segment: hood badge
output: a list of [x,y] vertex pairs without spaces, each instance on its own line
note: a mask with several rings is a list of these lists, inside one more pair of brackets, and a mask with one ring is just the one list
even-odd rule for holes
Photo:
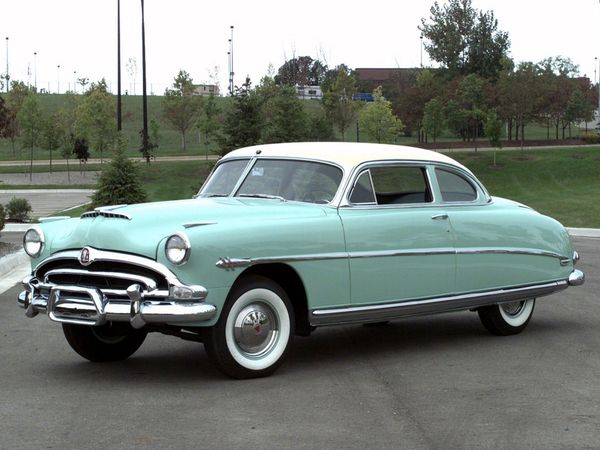
[[78,259],[80,264],[84,266],[87,266],[91,264],[94,260],[91,250],[89,247],[84,247],[81,251]]

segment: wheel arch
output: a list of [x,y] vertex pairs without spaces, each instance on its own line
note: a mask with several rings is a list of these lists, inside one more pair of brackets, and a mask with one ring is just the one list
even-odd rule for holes
[[235,281],[233,287],[242,282],[244,278],[253,275],[259,275],[270,279],[280,285],[286,292],[294,308],[295,334],[303,336],[307,336],[315,329],[309,324],[308,317],[308,300],[305,287],[303,282],[296,270],[287,264],[279,263],[272,263],[268,264],[259,264],[249,267],[240,274]]

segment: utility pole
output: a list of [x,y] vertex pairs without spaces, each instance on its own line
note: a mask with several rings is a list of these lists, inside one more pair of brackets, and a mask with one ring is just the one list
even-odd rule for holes
[[233,95],[234,89],[234,64],[233,41],[233,35],[234,27],[232,24],[230,27],[231,38],[229,40],[229,51],[228,53],[230,62],[229,66],[230,70],[229,79],[229,87],[230,95]]
[[[117,0],[117,47],[118,45],[117,54],[117,60],[118,58],[117,67],[117,126],[117,130],[121,132],[122,126],[122,110],[121,87],[121,52],[120,29],[120,0]],[[143,1],[142,3],[142,10],[143,8]]]
[[147,99],[146,72],[146,63],[145,40],[144,10],[144,0],[141,0],[142,16],[142,65],[143,87],[143,128],[142,143],[144,156],[148,154],[148,122]]
[[37,93],[37,52],[34,52],[34,86]]
[[9,91],[9,84],[10,79],[9,72],[9,50],[8,52],[9,37],[6,37],[6,71],[5,75],[6,89],[7,94]]

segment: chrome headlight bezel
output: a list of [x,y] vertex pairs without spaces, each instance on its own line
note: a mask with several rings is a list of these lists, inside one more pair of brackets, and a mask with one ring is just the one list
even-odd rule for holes
[[33,258],[37,258],[42,252],[44,248],[45,242],[45,238],[44,234],[42,230],[39,226],[35,225],[27,229],[27,230],[23,236],[23,247],[27,255]]
[[180,266],[184,264],[189,260],[191,253],[191,244],[187,234],[180,232],[176,232],[168,237],[165,243],[165,255],[168,261],[173,265]]

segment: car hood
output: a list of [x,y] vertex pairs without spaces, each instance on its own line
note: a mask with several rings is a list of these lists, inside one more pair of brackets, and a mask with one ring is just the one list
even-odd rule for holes
[[327,213],[322,205],[294,202],[287,202],[275,199],[204,198],[200,199],[138,204],[104,209],[103,213],[88,213],[89,216],[67,221],[57,221],[44,224],[44,229],[47,236],[50,253],[67,249],[76,249],[88,246],[105,250],[116,250],[156,258],[158,244],[164,239],[175,232],[202,226],[216,226],[236,221],[249,227],[257,222],[298,220],[299,218],[324,217]]

